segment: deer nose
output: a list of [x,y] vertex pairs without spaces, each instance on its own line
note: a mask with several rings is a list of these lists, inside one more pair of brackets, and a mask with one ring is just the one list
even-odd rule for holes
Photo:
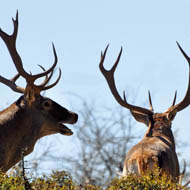
[[75,112],[71,112],[69,113],[73,116],[70,118],[72,118],[70,122],[72,122],[69,124],[75,124],[78,120],[78,114],[74,113]]
[[78,114],[75,113],[75,117],[74,115],[75,119],[75,124],[78,120]]

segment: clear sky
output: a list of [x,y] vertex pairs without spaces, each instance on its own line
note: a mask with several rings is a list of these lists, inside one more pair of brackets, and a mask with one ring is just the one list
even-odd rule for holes
[[[109,42],[110,45],[105,62],[107,69],[114,63],[121,46],[123,46],[123,53],[115,76],[118,89],[121,94],[125,88],[128,97],[132,96],[134,90],[138,95],[137,105],[141,105],[148,100],[148,89],[151,90],[154,108],[158,112],[163,112],[171,105],[176,89],[178,92],[177,102],[181,101],[185,94],[187,86],[188,76],[188,64],[177,48],[176,42],[177,40],[190,56],[190,26],[189,22],[190,14],[190,0],[161,0],[157,1],[145,0],[141,1],[133,0],[93,0],[56,0],[52,1],[38,0],[29,1],[19,0],[7,0],[0,3],[0,27],[7,32],[11,34],[13,27],[11,18],[15,17],[17,8],[19,12],[19,30],[17,42],[17,47],[23,61],[24,67],[27,71],[34,73],[41,71],[36,64],[41,64],[46,68],[50,67],[54,60],[51,43],[54,42],[58,56],[58,65],[62,70],[62,78],[58,85],[52,89],[47,91],[46,95],[62,105],[73,109],[80,105],[76,98],[72,97],[69,93],[74,93],[89,101],[96,101],[99,105],[114,106],[118,105],[112,96],[104,79],[99,70],[98,65],[100,57],[100,53]],[[174,130],[179,129],[180,138],[188,140],[190,137],[190,110],[189,107],[177,115],[173,124]],[[0,56],[1,68],[0,75],[10,78],[16,73],[13,63],[3,42],[0,39]],[[8,104],[16,100],[19,95],[12,91],[7,87],[0,84],[0,95],[1,101],[0,105],[3,109]],[[68,137],[63,137],[63,141],[68,141]],[[24,84],[21,80],[19,84]]]

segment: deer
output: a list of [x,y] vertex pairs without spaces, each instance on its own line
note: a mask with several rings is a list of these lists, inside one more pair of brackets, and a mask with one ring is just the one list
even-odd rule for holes
[[[12,34],[10,35],[0,29],[0,36],[6,45],[6,46],[18,73],[11,79],[4,78],[3,76],[0,76],[0,83],[1,83],[7,86],[13,91],[21,94],[21,96],[13,103],[5,109],[0,112],[0,172],[6,172],[23,158],[21,156],[24,150],[24,157],[34,151],[33,150],[37,140],[45,136],[60,133],[58,134],[69,136],[73,134],[72,130],[68,128],[65,124],[75,124],[78,119],[78,114],[68,110],[49,98],[42,95],[40,93],[54,87],[59,81],[61,77],[61,70],[59,67],[59,73],[58,77],[54,83],[49,84],[50,80],[52,77],[58,61],[56,50],[53,43],[54,64],[47,70],[43,67],[39,65],[43,72],[34,75],[33,76],[31,72],[29,73],[24,70],[22,60],[16,48],[16,42],[18,30],[18,10],[15,17],[17,18],[12,18],[14,28]],[[26,82],[26,87],[24,88],[16,84],[16,82],[19,77],[22,77]],[[35,82],[39,78],[43,79],[41,83],[37,85]]]
[[[190,102],[190,70],[189,75],[188,85],[187,89],[186,94],[182,101],[175,105],[176,100],[177,92],[176,90],[174,98],[172,105],[163,113],[155,113],[153,107],[150,92],[149,90],[148,93],[150,109],[133,105],[127,102],[125,91],[123,93],[123,99],[120,95],[116,87],[114,76],[115,71],[119,63],[122,52],[122,47],[114,64],[110,70],[107,70],[104,66],[104,62],[109,45],[109,43],[103,52],[101,52],[101,56],[99,64],[99,68],[101,72],[105,78],[113,96],[119,105],[129,110],[136,121],[140,122],[146,125],[147,129],[143,138],[135,145],[129,150],[126,156],[123,166],[123,170],[121,175],[124,177],[130,174],[134,174],[138,176],[145,174],[149,170],[153,171],[155,167],[158,167],[162,174],[164,173],[168,176],[177,181],[179,180],[180,172],[178,159],[176,151],[174,135],[173,135],[171,127],[172,127],[172,123],[177,113],[189,106]],[[181,47],[177,41],[177,46],[178,46],[182,54],[188,62],[190,68],[190,58]]]

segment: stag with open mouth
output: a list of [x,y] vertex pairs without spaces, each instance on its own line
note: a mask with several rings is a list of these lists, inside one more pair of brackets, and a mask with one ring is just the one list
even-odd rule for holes
[[[18,11],[14,20],[13,18],[14,30],[11,36],[0,29],[0,36],[5,43],[18,73],[17,75],[10,80],[0,76],[0,82],[11,88],[14,91],[23,94],[19,99],[7,108],[0,112],[0,167],[1,171],[5,172],[21,160],[22,151],[24,150],[24,154],[27,155],[33,151],[34,146],[38,139],[45,136],[58,133],[69,136],[73,134],[73,133],[68,127],[64,125],[65,123],[70,124],[74,124],[77,122],[78,116],[77,114],[68,110],[47,97],[43,97],[40,93],[53,87],[57,84],[61,77],[61,71],[59,68],[59,75],[57,79],[54,83],[49,85],[49,82],[53,75],[54,70],[57,64],[57,58],[56,51],[53,44],[53,51],[55,59],[54,64],[46,71],[40,64],[40,68],[44,71],[41,73],[34,75],[28,73],[24,70],[21,58],[16,48],[16,41],[18,30]],[[17,85],[16,82],[19,77],[23,77],[26,81],[26,86],[27,87],[23,88]],[[45,77],[43,82],[37,86],[34,82],[41,77]]]

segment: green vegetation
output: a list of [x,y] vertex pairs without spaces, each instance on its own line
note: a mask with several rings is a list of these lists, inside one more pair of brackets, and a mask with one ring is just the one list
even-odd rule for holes
[[7,175],[2,173],[0,175],[0,190],[100,190],[100,188],[89,184],[81,185],[79,185],[74,182],[69,174],[63,171],[60,171],[52,172],[52,174],[48,176],[46,175],[36,178],[32,178],[28,179],[19,172],[17,170],[16,174]]
[[37,178],[31,177],[33,178],[28,179],[24,176],[22,172],[18,172],[8,175],[4,174],[0,174],[0,190],[58,190],[100,190],[104,189],[109,190],[185,190],[188,188],[183,187],[176,183],[172,182],[172,179],[164,175],[161,176],[159,172],[152,173],[148,174],[138,177],[134,175],[130,175],[127,177],[119,179],[114,179],[107,187],[103,188],[89,184],[85,184],[81,185],[77,184],[73,181],[71,176],[67,173],[63,171],[55,171],[57,172],[52,172],[52,174],[48,176],[46,175]]
[[152,173],[141,176],[140,177],[135,175],[130,175],[124,178],[118,179],[114,179],[111,183],[107,190],[184,190],[188,188],[184,187],[183,187],[177,183],[173,182],[173,180],[169,177],[165,175],[160,175],[160,173],[159,172],[155,172],[154,174]]

